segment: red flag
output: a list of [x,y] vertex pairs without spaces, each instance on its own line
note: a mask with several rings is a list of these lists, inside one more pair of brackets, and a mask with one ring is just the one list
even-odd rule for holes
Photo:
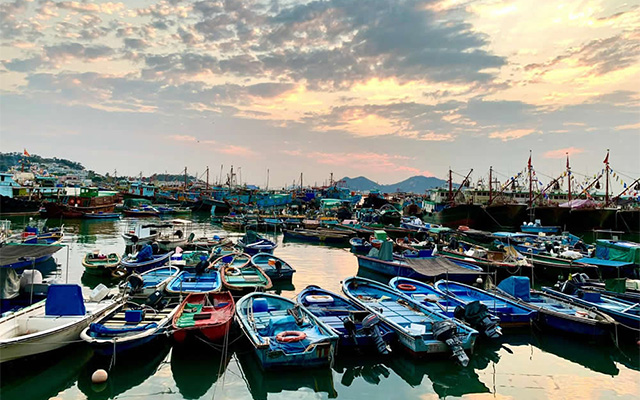
[[31,155],[27,152],[26,148],[25,147],[23,154],[28,157]]
[[566,168],[568,169],[570,168],[569,161],[569,157],[567,152],[567,159]]
[[603,162],[604,164],[608,164],[609,155],[609,151],[608,150],[607,155],[604,161]]
[[531,168],[532,166],[532,164],[531,153],[528,161],[528,167]]

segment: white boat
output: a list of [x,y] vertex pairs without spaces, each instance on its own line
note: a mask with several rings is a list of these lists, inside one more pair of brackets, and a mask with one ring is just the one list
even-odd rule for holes
[[172,219],[167,226],[172,229],[169,231],[161,231],[156,240],[160,249],[167,251],[173,251],[177,247],[186,245],[188,240],[188,236],[185,231],[186,229],[190,229],[192,222],[188,220],[180,219]]
[[54,284],[49,287],[48,298],[0,319],[0,364],[9,361],[58,349],[79,339],[80,332],[96,320],[122,303],[122,299],[106,299],[105,296],[108,291],[104,285],[95,289],[88,301],[84,301],[81,287],[73,284]]
[[159,232],[155,229],[150,229],[156,227],[156,225],[137,225],[131,229],[126,229],[122,236],[124,238],[126,246],[146,244],[153,242],[158,236]]

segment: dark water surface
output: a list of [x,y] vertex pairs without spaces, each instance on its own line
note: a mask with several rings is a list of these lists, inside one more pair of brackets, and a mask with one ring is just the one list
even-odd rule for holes
[[[618,398],[637,399],[640,395],[640,348],[634,343],[621,343],[620,348],[610,343],[589,343],[576,338],[554,335],[526,329],[515,333],[507,332],[499,343],[479,341],[468,368],[462,368],[446,358],[415,360],[398,353],[386,358],[370,355],[339,357],[332,368],[294,371],[263,372],[245,340],[236,332],[231,336],[234,341],[224,355],[220,346],[197,342],[182,346],[172,346],[171,340],[160,340],[131,354],[117,355],[106,384],[99,386],[91,384],[90,375],[98,368],[108,368],[112,360],[93,356],[91,349],[81,343],[44,355],[1,365],[0,396],[1,400],[57,399],[268,399],[431,399],[448,397],[537,399]],[[276,286],[276,292],[291,298],[310,283],[339,292],[341,280],[358,272],[356,258],[344,248],[282,242],[282,235],[277,235],[278,247],[275,252],[296,268],[292,284]],[[132,221],[64,221],[67,247],[55,255],[59,268],[52,262],[49,271],[61,281],[75,282],[91,288],[101,282],[113,286],[116,282],[103,281],[83,274],[81,259],[84,253],[98,249],[102,252],[124,252],[124,242],[120,235]],[[207,215],[193,215],[195,233],[210,236],[231,234],[210,223]],[[12,219],[14,230],[23,228],[25,219]],[[51,226],[61,225],[59,220],[46,222]]]

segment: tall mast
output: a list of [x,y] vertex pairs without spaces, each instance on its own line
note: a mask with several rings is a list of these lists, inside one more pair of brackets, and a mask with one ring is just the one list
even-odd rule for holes
[[300,188],[302,191],[303,185],[303,172],[301,172],[300,177]]
[[529,183],[529,205],[530,209],[532,207],[533,197],[532,188],[533,190],[532,179],[532,166],[531,149],[530,151],[530,155],[528,163]]
[[184,190],[186,193],[187,189],[187,168],[185,165],[184,174]]
[[268,190],[269,184],[269,172],[270,172],[268,168],[267,171],[267,179],[266,186],[266,190]]
[[609,173],[610,169],[609,164],[609,149],[607,149],[607,155],[604,161],[606,168],[605,174],[606,178],[605,183],[606,181],[605,190],[605,207],[609,205]]
[[330,175],[330,179],[329,186],[333,186],[333,172],[331,172]]
[[492,166],[490,166],[489,179],[489,205],[491,204],[493,199],[492,186]]
[[209,168],[207,165],[206,172],[206,191],[210,190],[209,189]]
[[570,203],[572,201],[571,182],[571,171],[569,161],[569,155],[567,151],[567,162],[566,166],[568,179],[568,199]]
[[453,205],[453,201],[452,184],[452,172],[450,168],[449,171],[449,181],[448,179],[449,187],[449,194],[448,192],[449,201],[450,205]]
[[221,164],[219,179],[218,184],[219,186],[223,186],[222,182],[223,168],[223,164]]

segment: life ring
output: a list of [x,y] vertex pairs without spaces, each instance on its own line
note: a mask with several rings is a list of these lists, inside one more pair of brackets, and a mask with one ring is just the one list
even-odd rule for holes
[[127,271],[126,268],[120,267],[118,267],[113,270],[111,274],[112,277],[117,279],[122,278],[127,275]]
[[237,276],[241,274],[241,272],[238,268],[234,267],[227,267],[225,270],[225,274],[228,275],[233,276]]
[[287,343],[298,342],[303,340],[307,337],[306,333],[299,331],[283,331],[276,335],[276,340],[279,342]]
[[416,289],[416,287],[414,285],[402,283],[397,285],[397,288],[403,291],[415,291]]

